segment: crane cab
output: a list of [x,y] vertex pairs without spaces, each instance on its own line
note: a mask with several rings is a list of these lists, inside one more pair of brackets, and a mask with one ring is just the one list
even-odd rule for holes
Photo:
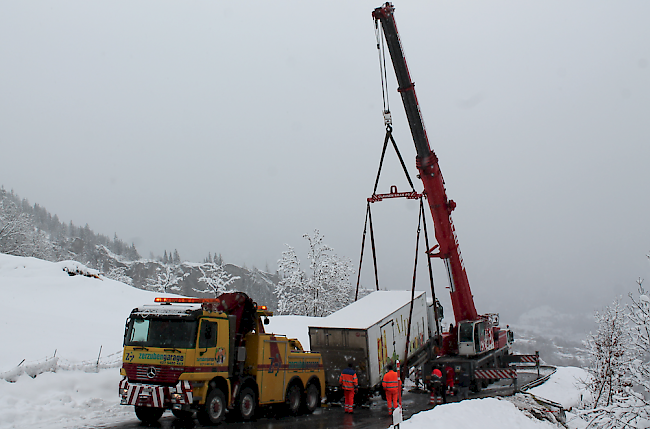
[[463,321],[458,324],[458,354],[462,356],[474,356],[495,349],[494,335],[492,333],[492,325],[486,320],[477,320],[475,321]]

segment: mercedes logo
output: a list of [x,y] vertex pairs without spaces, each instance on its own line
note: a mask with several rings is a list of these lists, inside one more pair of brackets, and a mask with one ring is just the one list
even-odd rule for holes
[[147,377],[151,379],[153,379],[156,375],[156,368],[154,367],[149,367],[147,371]]

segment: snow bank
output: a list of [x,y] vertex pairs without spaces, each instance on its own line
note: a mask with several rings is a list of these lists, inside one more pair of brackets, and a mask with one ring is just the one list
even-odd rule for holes
[[78,262],[70,261],[54,263],[33,258],[17,257],[0,253],[0,343],[3,347],[0,357],[0,378],[17,373],[26,372],[40,366],[53,365],[53,357],[59,358],[55,363],[57,368],[70,369],[96,364],[101,349],[101,364],[109,364],[120,361],[125,320],[135,306],[153,302],[153,297],[164,295],[141,290],[97,275],[97,271],[89,269]]
[[543,384],[528,391],[532,395],[561,404],[567,410],[578,405],[586,393],[584,383],[590,376],[586,371],[580,368],[572,367],[558,367],[556,372]]
[[121,378],[118,371],[114,369],[91,373],[76,372],[44,373],[33,378],[21,376],[16,383],[0,382],[0,428],[56,428],[61,429],[87,427],[98,427],[95,425],[130,420],[134,420],[133,408],[120,406],[117,387]]
[[512,403],[494,398],[468,400],[436,407],[434,409],[413,415],[410,419],[400,424],[400,429],[416,429],[420,428],[437,429],[446,429],[450,428],[459,429],[502,429],[507,428],[530,429],[547,429],[556,427],[549,423],[530,419],[518,410]]

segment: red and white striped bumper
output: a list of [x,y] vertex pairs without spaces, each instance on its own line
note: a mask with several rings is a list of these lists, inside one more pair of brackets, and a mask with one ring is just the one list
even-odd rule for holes
[[517,379],[517,373],[515,369],[484,369],[482,370],[476,370],[474,373],[475,378],[480,379]]
[[127,379],[123,378],[119,385],[119,394],[121,398],[121,405],[129,405],[144,406],[160,408],[170,408],[176,405],[180,405],[191,404],[193,400],[192,389],[189,381],[179,381],[176,386],[172,387],[135,383],[129,383]]

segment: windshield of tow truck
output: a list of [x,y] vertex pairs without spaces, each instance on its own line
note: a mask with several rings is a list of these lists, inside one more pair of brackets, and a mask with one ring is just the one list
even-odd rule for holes
[[195,347],[197,322],[195,320],[152,318],[140,318],[136,317],[129,320],[128,329],[125,336],[124,346],[131,346],[176,348],[183,349]]

